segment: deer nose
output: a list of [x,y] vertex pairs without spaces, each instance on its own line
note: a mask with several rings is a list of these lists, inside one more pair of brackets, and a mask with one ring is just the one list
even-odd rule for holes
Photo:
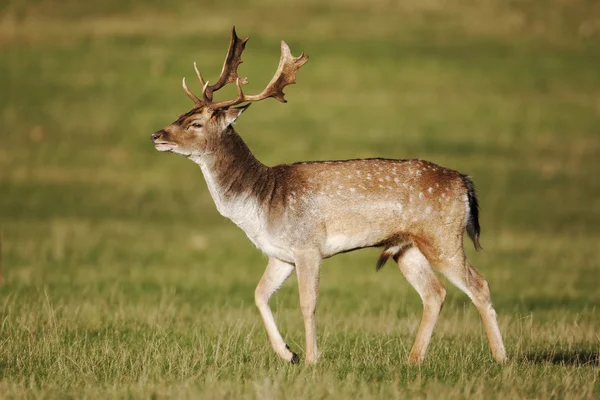
[[161,131],[156,132],[151,135],[151,140],[154,141],[155,141],[161,137],[163,133],[162,129]]

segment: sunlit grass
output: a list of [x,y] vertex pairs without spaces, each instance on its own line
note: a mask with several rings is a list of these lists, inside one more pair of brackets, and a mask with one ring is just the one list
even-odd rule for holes
[[[600,347],[599,288],[600,192],[600,96],[598,7],[594,2],[406,1],[397,4],[384,1],[312,1],[283,6],[278,2],[155,2],[10,1],[0,6],[0,219],[4,284],[0,289],[0,393],[7,397],[261,398],[598,398]],[[182,75],[194,83],[193,60],[211,80],[219,72],[231,24],[236,23],[239,34],[251,36],[240,72],[250,78],[249,91],[259,90],[270,78],[278,61],[278,39],[287,39],[295,55],[304,50],[312,59],[298,74],[298,85],[287,88],[287,105],[268,100],[251,108],[236,126],[258,158],[269,165],[304,160],[365,157],[426,158],[471,175],[480,191],[483,253],[468,248],[470,259],[489,282],[511,361],[503,367],[493,362],[478,314],[467,298],[445,280],[449,293],[424,366],[412,368],[405,363],[422,314],[419,297],[392,263],[375,273],[376,249],[342,255],[323,262],[318,313],[319,345],[323,355],[317,367],[281,363],[270,348],[252,296],[267,261],[239,230],[216,212],[198,167],[181,157],[156,153],[148,136],[191,107],[180,86]],[[303,357],[304,336],[294,276],[271,301],[281,330],[291,347]]]

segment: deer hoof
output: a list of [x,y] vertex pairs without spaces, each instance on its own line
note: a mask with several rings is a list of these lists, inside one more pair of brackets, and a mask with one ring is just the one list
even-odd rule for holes
[[291,351],[288,345],[286,343],[286,349],[290,351],[292,353],[292,357],[290,361],[291,364],[297,364],[300,362],[300,358],[299,357],[296,353]]
[[296,353],[292,352],[292,356],[291,361],[290,359],[291,364],[298,364],[300,362],[300,358],[299,357]]

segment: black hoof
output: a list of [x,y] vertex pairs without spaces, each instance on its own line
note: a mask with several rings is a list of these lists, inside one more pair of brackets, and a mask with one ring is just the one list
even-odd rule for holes
[[292,352],[291,364],[298,364],[300,362],[300,358],[299,357],[296,353]]
[[[299,357],[296,353],[292,352],[292,356],[291,361],[290,359],[291,364],[298,364],[300,362],[300,358]],[[286,345],[286,349],[290,350],[291,351],[288,345]]]

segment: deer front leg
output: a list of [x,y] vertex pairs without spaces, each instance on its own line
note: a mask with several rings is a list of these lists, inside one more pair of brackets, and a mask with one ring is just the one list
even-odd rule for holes
[[316,335],[316,310],[318,291],[319,273],[321,258],[319,254],[302,254],[296,257],[296,271],[298,279],[300,302],[302,313],[304,318],[306,345],[306,362],[310,364],[316,362],[318,358],[317,342]]
[[293,270],[294,266],[274,258],[270,258],[265,271],[255,291],[255,302],[261,314],[267,333],[269,339],[274,350],[281,358],[294,364],[299,362],[299,358],[296,353],[291,351],[284,341],[277,327],[271,310],[268,303],[271,296],[287,279]]

